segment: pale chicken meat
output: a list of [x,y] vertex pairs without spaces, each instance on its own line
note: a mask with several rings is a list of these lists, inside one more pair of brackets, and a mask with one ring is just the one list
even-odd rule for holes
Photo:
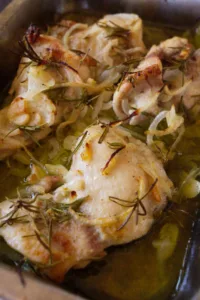
[[177,60],[179,61],[187,59],[191,52],[192,48],[187,39],[179,37],[173,37],[162,42],[158,45],[156,45],[152,46],[147,55],[147,57],[152,56],[157,56],[162,60]]
[[[149,57],[156,55],[161,59],[163,66],[164,64],[163,80],[165,84],[163,91],[158,99],[158,106],[170,108],[174,104],[177,109],[181,101],[187,109],[191,107],[193,100],[185,97],[187,91],[193,84],[197,75],[193,79],[191,71],[189,71],[192,60],[194,63],[194,52],[191,45],[186,38],[174,37],[163,42],[158,46],[153,46],[150,50],[148,54]],[[197,68],[198,63],[195,63],[196,68],[193,63],[193,69]]]
[[195,106],[199,106],[199,85],[200,79],[199,75],[200,67],[200,52],[198,48],[195,52],[189,43],[187,39],[176,37],[173,38],[168,40],[161,43],[159,47],[153,46],[148,55],[150,56],[156,53],[161,53],[157,55],[165,61],[171,62],[175,61],[174,67],[173,65],[171,69],[166,69],[163,75],[163,79],[166,83],[164,90],[164,94],[161,94],[159,98],[160,103],[163,107],[166,103],[168,106],[174,104],[177,108],[181,101],[187,110],[189,110]]
[[[102,125],[95,125],[86,129],[83,135],[77,142],[79,149],[73,156],[70,172],[62,172],[64,184],[50,193],[51,186],[59,179],[55,177],[44,178],[41,184],[47,188],[42,195],[35,194],[35,199],[20,198],[13,200],[5,200],[0,204],[1,222],[0,234],[8,244],[40,267],[42,272],[57,281],[61,281],[67,271],[71,268],[83,267],[92,260],[104,256],[106,247],[130,242],[146,234],[154,223],[156,214],[165,208],[168,197],[171,197],[173,186],[166,174],[161,163],[145,144],[135,139],[122,128],[110,128],[103,140],[102,135],[105,129]],[[51,241],[49,238],[48,223],[51,219]],[[23,224],[17,222],[20,218],[24,220]],[[12,211],[17,208],[15,213]]]
[[[38,238],[36,226],[31,217],[24,217],[24,224],[16,224],[3,226],[0,230],[0,234],[4,237],[5,241],[13,248],[24,255],[28,259],[34,263],[40,268],[42,273],[45,274],[55,281],[60,282],[63,280],[65,274],[70,268],[75,267],[82,263],[83,265],[96,256],[103,256],[104,254],[103,250],[105,247],[101,238],[101,233],[96,227],[71,220],[68,224],[64,223],[53,225],[52,232],[51,243],[52,255],[50,260],[50,254],[48,246],[48,231],[44,226],[39,230],[39,234],[42,236],[40,240]],[[1,216],[11,210],[10,207],[13,202],[5,201],[1,205]],[[21,209],[17,216],[23,218],[24,215],[27,214],[26,210]],[[38,207],[41,202],[37,202]]]
[[[190,107],[191,100],[186,99],[187,91],[196,81],[189,72],[183,73],[187,66],[191,64],[192,56],[192,48],[187,39],[175,37],[161,43],[160,45],[152,47],[147,54],[143,61],[140,62],[137,68],[133,69],[125,76],[124,80],[120,83],[120,87],[115,92],[113,98],[113,109],[120,120],[131,115],[135,110],[135,114],[130,120],[130,124],[134,125],[141,122],[145,119],[145,113],[155,116],[164,108],[170,109],[173,104],[177,107],[182,99],[186,107]],[[194,78],[198,77],[196,74]]]
[[69,49],[78,50],[87,53],[101,63],[112,66],[132,58],[141,56],[141,54],[145,52],[145,47],[142,38],[142,20],[135,14],[121,14],[107,15],[96,23],[90,26],[81,23],[77,23],[63,20],[61,23],[51,29],[52,34],[62,40],[65,48]]
[[[104,140],[101,144],[99,140],[104,130],[101,125],[97,125],[88,128],[86,137],[78,152],[74,156],[71,168],[66,177],[67,182],[65,186],[71,191],[75,190],[78,198],[86,197],[88,194],[88,200],[83,203],[80,211],[91,219],[96,218],[112,218],[124,213],[127,209],[123,205],[124,203],[129,204],[135,202],[137,198],[141,199],[147,192],[148,196],[143,199],[146,210],[145,216],[139,217],[139,222],[135,226],[137,212],[134,212],[131,220],[121,232],[112,232],[111,238],[114,244],[119,244],[133,240],[145,234],[149,229],[154,219],[153,214],[156,209],[160,210],[164,208],[166,204],[166,196],[170,197],[172,185],[170,180],[167,177],[162,165],[147,146],[138,140],[134,139],[130,134],[123,129],[119,128],[110,128]],[[155,187],[148,195],[148,191],[156,181]],[[120,221],[118,221],[118,225],[120,228]],[[59,193],[55,195],[59,198]],[[116,153],[115,157],[113,153]]]
[[[74,67],[78,67],[80,59],[76,54],[65,51],[59,41],[55,38],[48,36],[40,35],[32,41],[31,36],[26,33],[26,46],[33,56],[29,59],[25,57],[21,61],[18,71],[10,90],[10,95],[15,96],[11,104],[0,112],[0,121],[1,125],[0,134],[1,141],[0,148],[0,159],[3,159],[23,147],[33,143],[33,140],[40,140],[45,138],[52,130],[51,126],[57,125],[64,118],[66,114],[73,110],[73,105],[66,101],[57,103],[53,102],[45,92],[59,84],[71,82],[81,84],[83,81]],[[81,98],[83,90],[79,87],[72,87],[68,86],[63,97],[68,99]],[[83,71],[84,76],[88,76],[89,69],[83,65],[79,69],[80,73]],[[31,131],[33,139],[30,138],[30,134],[24,133],[24,130]],[[71,65],[67,65],[69,60]]]
[[139,64],[138,68],[129,73],[122,82],[119,88],[115,92],[113,98],[113,109],[119,119],[123,119],[129,117],[135,110],[137,114],[130,119],[130,124],[133,125],[138,123],[144,119],[144,116],[141,114],[146,112],[156,114],[159,110],[157,106],[157,100],[159,96],[160,91],[163,87],[162,74],[162,64],[160,60],[157,56],[153,57],[154,56],[147,58]]

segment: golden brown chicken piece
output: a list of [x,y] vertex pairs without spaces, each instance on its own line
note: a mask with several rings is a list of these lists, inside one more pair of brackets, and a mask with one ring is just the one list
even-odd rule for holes
[[104,249],[112,245],[116,245],[130,242],[144,235],[148,232],[155,220],[155,214],[163,210],[172,191],[172,184],[165,172],[161,163],[145,144],[135,139],[122,128],[110,128],[105,138],[99,144],[104,128],[100,125],[88,127],[82,137],[77,142],[80,146],[78,151],[74,154],[70,171],[66,173],[62,171],[64,183],[52,192],[49,191],[50,183],[54,184],[57,178],[52,177],[44,178],[40,184],[50,192],[37,195],[31,200],[22,197],[14,200],[6,200],[0,204],[1,214],[0,234],[9,245],[37,264],[41,271],[56,281],[61,281],[67,271],[71,268],[83,267],[93,259],[100,258],[105,254]]

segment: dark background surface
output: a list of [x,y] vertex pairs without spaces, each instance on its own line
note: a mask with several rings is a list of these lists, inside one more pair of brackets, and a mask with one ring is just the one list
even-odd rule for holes
[[4,9],[5,7],[11,0],[0,0],[0,11]]

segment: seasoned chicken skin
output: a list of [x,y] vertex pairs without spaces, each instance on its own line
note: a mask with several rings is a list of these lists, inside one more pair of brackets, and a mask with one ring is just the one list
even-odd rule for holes
[[129,71],[120,85],[120,86],[115,92],[113,98],[113,109],[120,120],[127,117],[135,111],[137,112],[130,120],[130,124],[134,125],[141,122],[145,119],[145,113],[155,116],[164,108],[170,109],[173,104],[176,106],[183,100],[184,105],[188,108],[192,106],[195,99],[189,96],[191,92],[198,84],[199,77],[198,72],[194,71],[198,69],[198,50],[192,55],[192,49],[187,39],[178,37],[174,37],[163,42],[157,46],[156,45],[151,48],[144,59],[139,63],[138,67]]
[[[102,134],[105,129],[103,125],[95,125],[88,128],[82,137],[77,141],[78,151],[73,155],[71,169],[63,175],[64,184],[51,193],[35,196],[31,203],[26,200],[6,200],[0,204],[0,210],[1,222],[0,233],[9,245],[37,264],[45,274],[57,281],[61,281],[65,273],[71,268],[84,266],[93,259],[105,255],[104,249],[110,246],[130,242],[146,234],[154,222],[155,218],[155,213],[163,210],[167,202],[167,197],[171,196],[173,186],[166,174],[161,163],[146,145],[133,137],[123,129],[110,127],[106,136],[102,140]],[[68,205],[69,209],[64,214],[60,214],[59,210]],[[49,239],[48,223],[51,219],[51,239]],[[78,211],[74,204],[82,199]],[[19,207],[13,215],[12,212],[15,207]],[[27,210],[28,202],[32,206]],[[23,223],[13,221],[20,220],[20,216]],[[14,220],[9,222],[9,217]],[[66,220],[62,221],[65,216]],[[55,178],[51,179],[55,182]]]
[[162,72],[162,64],[160,60],[157,56],[147,57],[147,58],[139,64],[138,68],[126,76],[119,88],[115,92],[113,98],[113,109],[119,119],[123,119],[127,117],[137,110],[137,115],[130,119],[130,124],[133,125],[138,123],[144,119],[142,113],[146,112],[155,114],[159,111],[157,101],[160,91],[163,87]]

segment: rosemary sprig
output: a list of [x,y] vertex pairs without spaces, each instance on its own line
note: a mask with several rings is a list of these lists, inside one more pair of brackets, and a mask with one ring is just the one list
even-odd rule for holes
[[22,146],[26,154],[30,157],[30,161],[34,162],[34,163],[42,169],[45,173],[46,174],[48,175],[49,173],[45,165],[43,165],[40,161],[36,159],[33,155],[27,148],[24,144],[23,146]]
[[38,145],[38,147],[41,147],[41,144],[38,142],[40,141],[38,141],[33,137],[31,133],[29,133],[29,131],[25,129],[23,129],[24,131],[34,143]]
[[113,143],[107,142],[109,146],[109,148],[114,149],[118,149],[124,147],[125,145],[121,143],[117,142],[111,142]]
[[22,40],[18,42],[18,43],[20,47],[23,52],[23,56],[29,59],[34,62],[38,65],[44,65],[52,67],[66,67],[72,70],[77,73],[79,73],[74,68],[64,61],[55,61],[51,59],[44,59],[39,56],[35,51],[32,46],[27,36],[28,35],[25,35]]
[[126,147],[127,146],[123,145],[117,148],[118,149],[114,148],[117,149],[113,152],[108,160],[102,170],[102,172],[104,175],[107,168],[108,168],[111,162],[116,155]]
[[[27,133],[29,133],[29,135],[32,139],[34,138],[30,135],[29,131],[31,131],[32,132],[41,130],[42,128],[45,124],[38,126],[18,126],[8,132],[4,137],[4,139],[7,137],[13,132],[18,129],[19,129],[26,132]],[[33,141],[40,146],[41,146],[37,140],[36,142],[35,138]]]
[[17,217],[11,218],[13,217],[9,218],[9,221],[8,219],[7,224],[11,226],[11,225],[16,224],[22,223],[21,224],[29,223],[30,221],[26,219],[28,216],[29,215],[24,215],[22,216]]
[[76,107],[77,108],[81,106],[79,105],[83,105],[90,106],[92,102],[98,98],[99,96],[99,94],[94,96],[90,98],[89,98],[87,94],[85,93],[81,99],[73,100],[70,101],[74,102],[72,101],[77,101],[79,102]]
[[81,59],[80,64],[82,64],[85,60],[86,62],[87,63],[92,66],[95,66],[101,62],[98,61],[94,58],[88,54],[90,49],[89,48],[87,52],[85,52],[75,49],[70,49],[70,51],[71,51],[78,55]]
[[136,224],[138,224],[138,220],[139,216],[145,216],[147,213],[146,209],[142,201],[153,189],[157,183],[158,179],[156,179],[147,192],[140,198],[136,197],[135,199],[131,201],[122,199],[115,197],[109,196],[109,200],[121,206],[131,208],[132,206],[132,209],[126,219],[122,224],[117,230],[118,231],[122,229],[129,221],[134,212],[136,211]]
[[128,116],[123,119],[115,121],[113,121],[107,124],[102,123],[101,127],[104,128],[103,132],[98,141],[99,145],[100,144],[103,142],[109,131],[109,129],[110,127],[119,126],[125,122],[126,122],[132,118],[133,117],[137,115],[138,115],[139,111],[137,109],[134,111]]
[[[91,97],[88,95],[86,90],[83,90],[81,97],[73,99],[67,98],[66,98],[64,94],[65,94],[65,90],[66,89],[61,88],[61,90],[63,89],[60,94],[61,95],[56,94],[55,100],[58,101],[66,101],[74,103],[76,103],[75,108],[79,108],[83,105],[84,106],[90,106],[94,100],[96,100],[99,96],[100,94],[95,95]],[[54,94],[53,96],[50,94],[51,99],[54,98]]]
[[31,131],[39,131],[45,124],[38,126],[19,126],[18,128],[22,130]]
[[43,240],[41,234],[36,231],[38,230],[36,230],[34,231],[35,235],[44,248],[50,252],[50,250],[49,246],[44,240],[44,238]]
[[85,198],[80,198],[71,203],[59,203],[55,202],[51,199],[49,199],[40,204],[40,212],[39,214],[34,220],[35,225],[40,224],[40,227],[46,228],[47,232],[47,237],[38,230],[37,229],[35,233],[37,238],[46,250],[48,250],[49,254],[49,264],[52,265],[53,261],[52,241],[53,231],[53,227],[57,224],[63,223],[70,220],[71,218],[70,210],[68,209],[74,209],[72,210],[77,211],[81,205],[87,198],[88,197],[83,197]]
[[44,124],[40,126],[19,126],[18,128],[26,133],[32,140],[32,141],[40,147],[41,147],[41,143],[40,145],[39,141],[36,140],[30,132],[35,132],[41,130],[41,129],[44,125]]
[[104,128],[103,132],[98,141],[99,144],[101,144],[104,140],[109,131],[109,125],[103,124],[102,123],[101,127]]
[[71,165],[73,156],[79,149],[83,143],[86,137],[88,132],[86,131],[83,135],[81,139],[75,148],[71,153],[68,159],[67,164],[67,168],[69,169]]
[[46,64],[45,63],[38,55],[34,50],[31,45],[29,41],[28,40],[27,36],[24,36],[23,39],[18,42],[18,43],[20,47],[23,51],[23,56],[30,59],[32,61],[38,64],[38,65],[42,64]]
[[[71,216],[70,209],[77,211],[81,205],[88,197],[80,198],[71,203],[58,203],[50,199],[42,200],[38,199],[39,194],[35,194],[32,198],[22,198],[18,191],[18,197],[14,199],[8,199],[12,204],[10,207],[11,211],[0,218],[0,227],[7,225],[20,224],[29,223],[32,219],[33,229],[33,233],[22,237],[27,238],[36,237],[40,244],[49,252],[50,266],[53,262],[52,240],[53,232],[53,224],[59,224],[70,220]],[[28,215],[17,216],[17,213],[22,209],[28,212]],[[37,228],[42,228],[42,231],[41,231]],[[45,231],[48,231],[46,236]],[[37,204],[34,203],[38,200]]]
[[109,22],[105,23],[101,21],[100,21],[96,24],[100,27],[105,30],[106,30],[107,34],[107,38],[121,38],[125,40],[127,40],[129,36],[130,32],[131,31],[127,29],[120,26],[112,21],[107,21]]
[[39,213],[39,208],[32,204],[36,201],[38,194],[35,194],[32,199],[28,198],[21,198],[21,196],[18,192],[18,198],[12,199],[10,200],[13,204],[9,207],[12,208],[10,212],[0,218],[0,228],[7,224],[8,225],[15,223],[23,223],[25,222],[24,218],[25,216],[15,217],[16,213],[22,208],[29,212],[34,213]]
[[138,115],[139,114],[139,110],[136,110],[134,111],[128,116],[123,119],[115,121],[109,123],[109,126],[118,126],[129,120],[133,117]]

